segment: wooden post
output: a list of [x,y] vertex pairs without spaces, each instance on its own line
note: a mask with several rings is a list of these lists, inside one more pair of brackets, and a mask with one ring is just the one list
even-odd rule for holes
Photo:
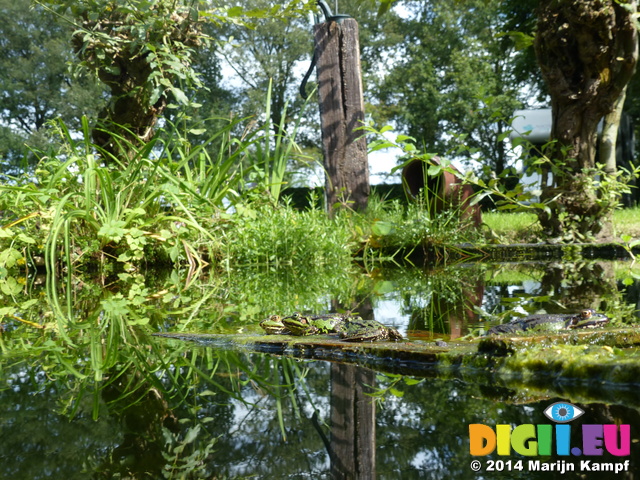
[[375,400],[372,396],[365,394],[370,390],[364,385],[375,385],[376,375],[374,371],[353,365],[337,364],[331,365],[331,392],[330,403],[331,433],[330,442],[331,478],[340,479],[376,479],[376,409]]
[[364,119],[364,105],[361,75],[358,32],[358,24],[353,18],[341,18],[317,24],[314,28],[318,86],[324,163],[326,179],[325,183],[327,207],[331,216],[336,205],[348,203],[352,207],[359,210],[366,208],[370,190],[366,139],[363,132],[355,130],[361,126]]

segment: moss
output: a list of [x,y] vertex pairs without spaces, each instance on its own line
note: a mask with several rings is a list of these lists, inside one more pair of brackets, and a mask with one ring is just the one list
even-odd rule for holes
[[381,371],[418,375],[454,376],[486,378],[506,378],[519,381],[526,385],[545,387],[551,377],[557,383],[589,385],[607,383],[634,385],[640,383],[640,331],[634,327],[609,331],[569,333],[549,336],[507,337],[486,337],[478,340],[451,343],[446,347],[409,341],[351,343],[338,340],[335,336],[320,336],[298,337],[270,335],[153,334],[159,336],[195,342],[201,345],[222,348],[235,348],[312,359],[355,363]]

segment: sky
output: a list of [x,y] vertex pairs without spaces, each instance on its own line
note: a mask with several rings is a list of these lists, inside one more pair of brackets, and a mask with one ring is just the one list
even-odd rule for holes
[[[370,183],[373,185],[383,183],[401,183],[399,172],[390,177],[391,169],[397,165],[397,160],[402,152],[398,149],[394,150],[389,149],[374,152],[369,154]],[[228,88],[235,89],[242,86],[242,82],[236,73],[224,58],[221,58],[222,68],[222,86]],[[303,76],[308,70],[311,59],[301,61],[294,69],[294,75],[302,80]],[[320,170],[313,175],[309,176],[306,183],[310,186],[319,186],[324,185],[324,179]],[[326,0],[333,13],[340,12],[338,0]],[[390,131],[385,133],[385,137],[391,140],[395,139],[396,133]],[[311,19],[309,28],[311,36]],[[401,7],[395,6],[396,9]]]
[[[400,150],[395,151],[389,150],[376,151],[369,155],[370,179],[370,184],[391,183],[401,183],[398,173],[393,178],[388,178],[391,170],[397,163],[397,159],[400,154]],[[222,87],[227,88],[236,89],[242,86],[242,82],[236,73],[224,58],[221,58],[222,66]],[[308,187],[324,185],[324,178],[318,173],[307,178]],[[308,61],[300,62],[296,69],[295,75],[301,79],[301,81],[309,66],[310,58]],[[396,134],[390,131],[384,135],[393,140]]]

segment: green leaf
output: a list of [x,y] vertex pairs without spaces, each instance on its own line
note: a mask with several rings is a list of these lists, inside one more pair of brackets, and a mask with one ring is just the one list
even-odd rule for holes
[[395,388],[389,388],[389,391],[393,396],[398,397],[403,397],[405,393]]
[[423,382],[425,380],[423,379],[418,379],[410,377],[405,377],[404,380],[405,384],[409,386],[411,385],[415,385]]
[[23,287],[14,277],[7,277],[5,280],[0,282],[0,289],[4,294],[9,295],[17,295],[22,291]]
[[415,138],[412,137],[407,135],[399,134],[396,138],[396,142],[399,143],[415,142]]
[[189,429],[186,436],[185,435],[184,443],[187,444],[191,443],[196,439],[200,432],[201,425],[199,424],[194,427]]
[[128,300],[116,296],[100,301],[101,305],[105,312],[109,313],[115,316],[120,316],[129,314],[130,310],[128,306],[129,303]]
[[17,311],[15,307],[11,306],[9,307],[4,307],[0,308],[0,317],[3,317],[7,315],[14,315],[16,312]]
[[26,235],[22,233],[21,233],[17,235],[16,239],[24,243],[31,244],[35,244],[36,242],[36,240],[31,237]]
[[491,195],[491,192],[486,191],[477,194],[473,196],[470,203],[468,205],[473,206],[477,204],[486,197]]
[[435,176],[439,175],[442,171],[442,166],[438,165],[430,165],[427,171],[427,175],[431,176]]
[[380,0],[379,8],[378,9],[377,16],[379,17],[383,15],[388,11],[389,11],[393,4],[395,0]]
[[98,232],[98,236],[107,240],[119,242],[126,232],[125,226],[126,222],[119,220],[112,220],[102,225]]
[[173,95],[177,102],[183,105],[188,105],[189,101],[185,93],[180,89],[173,87],[170,89]]
[[17,262],[23,258],[21,252],[15,249],[11,248],[7,248],[7,249],[0,251],[0,266],[8,268],[12,268]]
[[510,37],[513,42],[514,42],[516,50],[523,50],[532,46],[534,41],[534,37],[525,33],[517,31],[508,31],[510,32],[499,33],[495,36],[499,38],[506,36]]
[[228,17],[235,17],[242,16],[244,13],[244,8],[240,6],[236,6],[228,9],[226,13]]
[[161,86],[157,85],[153,90],[150,97],[149,101],[150,105],[152,105],[156,104],[162,94],[164,90]]
[[504,204],[497,207],[497,209],[501,211],[506,210],[512,210],[520,208],[520,206],[515,204],[507,203],[509,204]]
[[383,295],[395,291],[396,287],[394,283],[395,282],[387,281],[380,281],[382,282],[377,282],[374,287],[374,290],[375,294],[379,295]]
[[498,135],[497,140],[498,144],[499,143],[503,141],[509,136],[511,132],[509,130]]
[[375,235],[380,236],[385,236],[390,234],[394,232],[394,224],[390,222],[382,221],[375,221],[372,226],[372,231]]
[[20,308],[23,310],[25,310],[39,303],[39,300],[37,299],[31,299],[20,304]]

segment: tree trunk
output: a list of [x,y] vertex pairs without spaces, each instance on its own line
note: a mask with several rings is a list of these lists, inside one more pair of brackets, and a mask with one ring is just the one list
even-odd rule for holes
[[606,220],[616,206],[616,202],[599,196],[594,182],[598,124],[603,117],[611,112],[633,73],[637,58],[637,34],[632,14],[637,9],[635,0],[624,4],[611,0],[541,0],[538,13],[538,30],[535,43],[537,59],[550,92],[553,115],[551,137],[553,143],[547,154],[550,160],[555,182],[550,186],[543,186],[542,200],[547,202],[550,211],[542,211],[538,216],[547,235],[564,239],[583,240],[596,234],[607,236]]
[[111,97],[98,116],[98,120],[92,131],[94,144],[101,149],[105,161],[115,161],[125,164],[134,157],[139,149],[153,137],[156,124],[166,107],[171,95],[179,102],[185,103],[181,89],[197,78],[190,66],[192,49],[202,44],[197,11],[169,0],[162,0],[149,5],[119,6],[117,1],[110,9],[94,6],[78,7],[77,12],[81,25],[73,34],[72,43],[75,51],[85,67],[96,73],[111,91]]
[[110,88],[112,100],[100,112],[98,116],[98,123],[92,132],[93,141],[96,145],[104,150],[107,154],[104,158],[107,162],[116,159],[126,164],[140,147],[151,139],[154,134],[154,129],[167,104],[167,96],[163,94],[154,105],[150,105],[148,97],[143,88],[152,72],[147,60],[144,56],[137,56],[132,58],[114,58],[114,62],[118,65],[119,74],[115,75],[103,70],[99,72],[99,78]]
[[609,175],[614,175],[617,169],[616,158],[617,138],[624,104],[626,96],[626,87],[616,101],[613,110],[605,116],[603,126],[599,149],[599,160],[604,166],[605,173]]

